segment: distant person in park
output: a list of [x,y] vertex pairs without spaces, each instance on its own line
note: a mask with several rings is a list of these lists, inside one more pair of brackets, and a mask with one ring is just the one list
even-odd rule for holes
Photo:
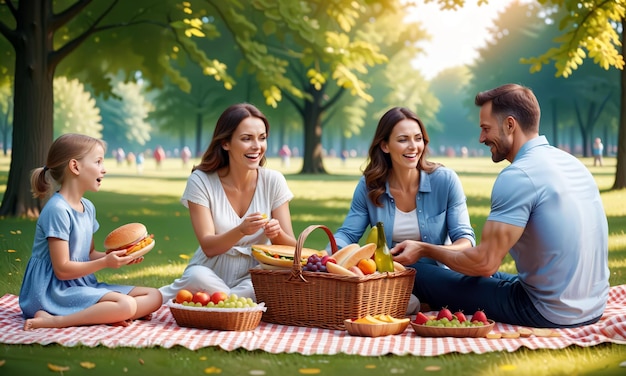
[[[550,145],[544,136],[539,136],[540,106],[531,89],[515,84],[508,84],[477,94],[475,104],[480,107],[480,141],[490,148],[494,163],[506,160],[512,163],[500,172],[492,188],[491,208],[478,245],[459,250],[452,250],[423,242],[409,240],[396,245],[391,251],[397,261],[409,265],[426,256],[448,265],[449,270],[418,262],[414,292],[419,298],[429,302],[434,310],[446,305],[449,309],[471,312],[482,308],[488,317],[498,322],[534,327],[562,328],[583,326],[597,322],[601,318],[607,302],[609,289],[608,248],[608,224],[597,184],[587,168],[574,156]],[[504,258],[509,252],[515,263],[517,274],[498,272]]]
[[601,138],[595,138],[594,143],[592,146],[592,153],[594,160],[593,165],[596,166],[598,165],[601,166],[603,165],[603,153],[604,147],[602,143]]
[[[128,326],[132,320],[151,317],[152,313],[161,306],[162,297],[156,288],[109,284],[97,281],[95,273],[106,268],[117,269],[126,265],[142,262],[142,257],[135,259],[125,255],[125,250],[106,253],[95,250],[93,236],[99,227],[94,204],[83,196],[86,191],[97,192],[105,175],[104,160],[106,146],[103,141],[85,135],[65,134],[56,139],[50,147],[45,165],[33,171],[31,181],[33,195],[37,198],[49,198],[38,218],[32,254],[25,271],[19,297],[19,303],[25,319],[24,330],[103,324]],[[61,186],[53,193],[56,185]]]
[[[379,220],[383,222],[389,248],[405,240],[414,240],[440,245],[445,245],[446,249],[454,250],[469,247],[475,244],[475,235],[471,225],[465,196],[460,179],[454,171],[427,159],[429,139],[425,126],[415,113],[404,107],[394,107],[386,112],[380,119],[369,149],[367,165],[355,189],[349,211],[342,225],[334,234],[339,249],[353,243],[357,243],[369,226],[374,228]],[[409,305],[408,314],[414,314],[420,307],[420,302],[413,295]],[[420,262],[428,262],[439,268],[434,260],[424,259]],[[411,266],[416,260],[402,264]]]
[[162,163],[165,159],[166,155],[164,150],[162,146],[161,147],[160,145],[155,148],[153,156],[155,160],[157,170],[160,170],[162,167]]
[[279,155],[281,159],[283,168],[284,167],[289,167],[290,163],[291,154],[291,150],[289,148],[287,144],[283,145],[279,151]]
[[144,154],[143,152],[139,152],[136,157],[136,168],[138,176],[143,174],[144,166]]
[[127,154],[126,159],[128,167],[131,167],[136,160],[136,156],[135,155],[132,151]]
[[180,154],[184,169],[185,168],[186,168],[190,160],[192,155],[191,151],[188,146],[184,146],[182,149]]
[[242,103],[230,106],[222,113],[217,122],[210,145],[203,155],[199,165],[194,166],[181,199],[182,204],[188,208],[191,221],[199,246],[182,275],[171,284],[160,288],[165,303],[173,298],[180,289],[186,289],[194,293],[201,290],[212,294],[218,291],[256,299],[249,270],[259,264],[250,252],[253,244],[281,244],[295,246],[296,242],[292,227],[289,204],[293,196],[283,175],[276,171],[264,168],[269,124],[264,114],[251,104]]
[[123,148],[119,147],[116,152],[116,158],[117,164],[118,166],[122,166],[123,163],[126,158],[126,156],[125,152]]

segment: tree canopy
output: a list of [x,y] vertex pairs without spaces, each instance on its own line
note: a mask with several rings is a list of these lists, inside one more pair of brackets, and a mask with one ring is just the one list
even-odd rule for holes
[[[148,88],[162,88],[166,82],[176,85],[184,92],[190,92],[196,82],[183,69],[188,64],[196,65],[205,77],[214,80],[222,90],[231,90],[238,85],[237,77],[254,76],[255,96],[262,97],[268,107],[276,107],[286,99],[302,116],[306,139],[313,139],[304,156],[310,165],[303,171],[322,171],[320,139],[322,121],[330,119],[332,106],[348,94],[358,103],[351,115],[363,115],[363,104],[373,100],[372,89],[366,75],[389,62],[395,48],[408,48],[415,35],[405,34],[387,40],[375,38],[376,21],[390,14],[401,14],[413,3],[397,0],[309,0],[296,2],[263,0],[214,2],[209,0],[135,0],[131,2],[112,0],[0,0],[0,49],[7,52],[0,56],[0,70],[3,84],[10,80],[13,87],[13,125],[11,165],[7,185],[0,208],[0,215],[37,216],[43,202],[30,197],[29,176],[31,170],[41,164],[53,139],[54,76],[63,76],[79,80],[104,98],[115,97],[113,75],[123,72],[122,81],[135,81],[139,71]],[[545,64],[554,64],[559,76],[570,77],[587,57],[603,68],[623,69],[624,63],[619,36],[624,20],[624,1],[537,0],[540,4],[557,6],[565,13],[559,24],[562,31],[556,39],[556,47],[526,60],[532,71],[539,71]],[[626,131],[625,99],[622,95],[616,188],[626,187]],[[439,3],[443,9],[456,9],[464,5],[465,0],[424,0]],[[223,59],[228,48],[241,56],[240,61],[233,64]],[[409,99],[413,101],[427,99],[427,90],[424,97]],[[622,92],[626,77],[622,72]],[[377,31],[388,36],[382,28]],[[481,5],[488,1],[476,0]]]

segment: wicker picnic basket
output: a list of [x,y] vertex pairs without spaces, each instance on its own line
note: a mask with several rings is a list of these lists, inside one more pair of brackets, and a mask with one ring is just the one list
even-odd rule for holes
[[227,309],[211,309],[195,307],[188,307],[172,302],[168,302],[168,306],[177,324],[182,327],[187,327],[207,329],[227,331],[246,331],[255,329],[260,323],[263,311],[262,309],[247,309],[243,310]]
[[346,276],[329,273],[303,271],[300,261],[301,250],[308,235],[316,229],[323,229],[328,236],[333,254],[337,249],[336,242],[331,231],[325,225],[311,225],[300,234],[297,241],[293,266],[291,270],[250,269],[251,276],[257,300],[265,302],[267,310],[262,315],[262,321],[276,324],[341,330],[345,330],[344,319],[363,317],[367,315],[388,314],[397,318],[405,317],[415,277],[415,269],[408,268],[404,271],[379,273],[372,274],[361,277]]

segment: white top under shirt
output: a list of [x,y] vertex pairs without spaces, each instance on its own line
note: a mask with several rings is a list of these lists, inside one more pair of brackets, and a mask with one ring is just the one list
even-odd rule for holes
[[396,211],[394,221],[392,237],[392,244],[396,244],[405,240],[421,240],[421,232],[420,234],[418,219],[416,213],[416,209],[414,209],[409,212],[404,212],[396,208]]

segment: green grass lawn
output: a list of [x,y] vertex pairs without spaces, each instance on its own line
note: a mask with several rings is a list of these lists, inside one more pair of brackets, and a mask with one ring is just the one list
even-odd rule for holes
[[[573,347],[561,350],[530,350],[523,348],[512,353],[452,354],[434,357],[396,356],[366,357],[343,355],[323,356],[307,356],[296,354],[274,354],[241,350],[226,352],[216,348],[205,348],[193,351],[180,347],[170,349],[98,348],[2,344],[0,348],[0,375],[31,374],[49,374],[48,363],[70,366],[69,374],[108,375],[113,373],[136,374],[149,373],[179,375],[215,373],[219,370],[226,375],[298,375],[309,369],[318,370],[323,376],[358,372],[364,375],[417,374],[436,367],[438,375],[522,375],[623,374],[626,370],[618,365],[626,359],[626,346],[604,345],[587,348]],[[138,176],[133,166],[119,166],[112,160],[107,160],[108,171],[100,192],[86,195],[96,206],[100,229],[95,236],[96,247],[100,249],[107,232],[126,222],[141,221],[155,236],[156,246],[141,265],[98,272],[98,279],[109,282],[160,287],[178,277],[197,246],[186,209],[179,202],[191,166],[183,167],[179,159],[168,159],[162,169],[157,170],[153,160],[148,159],[142,176]],[[301,162],[293,158],[289,169],[282,169],[279,159],[269,159],[267,167],[283,171],[295,196],[291,204],[294,229],[297,235],[310,224],[324,224],[334,231],[341,223],[348,210],[353,191],[363,166],[363,160],[351,159],[344,164],[338,159],[328,159],[324,162],[330,175],[297,175]],[[583,160],[597,179],[609,221],[611,285],[626,284],[626,191],[608,191],[614,182],[615,158],[605,158],[605,167],[592,167],[592,159]],[[0,294],[18,294],[25,265],[30,255],[35,225],[32,219],[0,218]],[[432,157],[459,172],[467,196],[471,218],[478,240],[489,209],[489,198],[492,185],[498,172],[508,164],[493,164],[489,158],[453,159]],[[326,234],[315,231],[307,240],[306,247],[323,248],[327,241]],[[0,156],[0,197],[4,190],[8,176],[9,158]],[[506,258],[501,270],[515,271],[511,258]],[[97,366],[92,369],[81,368],[79,362],[93,362]]]

